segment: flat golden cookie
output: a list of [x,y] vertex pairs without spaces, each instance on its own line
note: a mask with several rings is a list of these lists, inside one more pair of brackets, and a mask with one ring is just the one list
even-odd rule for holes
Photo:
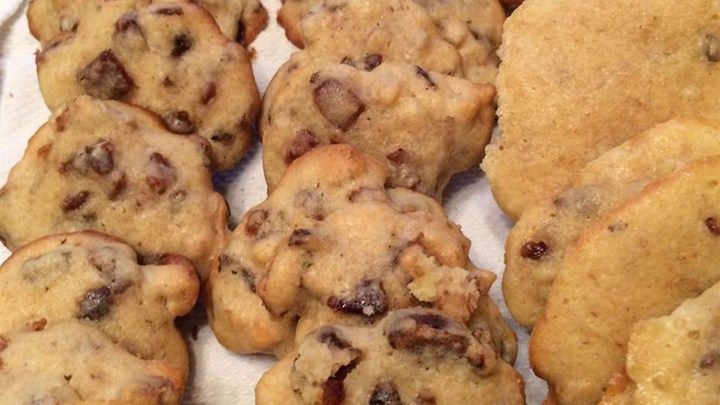
[[663,403],[709,405],[720,403],[720,283],[717,283],[698,297],[687,300],[669,315],[638,322],[632,330],[628,344],[626,372],[616,375],[601,403],[606,405]]
[[312,330],[326,323],[365,324],[375,321],[389,310],[421,305],[437,309],[457,320],[468,323],[473,330],[489,338],[503,358],[512,363],[517,349],[514,335],[487,294],[496,275],[475,268],[468,258],[470,243],[462,234],[457,226],[448,220],[439,204],[427,196],[405,189],[386,189],[387,174],[380,162],[346,145],[333,145],[319,148],[296,160],[268,199],[248,212],[237,227],[223,253],[219,269],[210,274],[207,300],[210,324],[220,342],[233,351],[283,354]]
[[531,327],[541,315],[558,266],[567,248],[575,242],[585,229],[600,219],[612,209],[643,190],[646,185],[684,166],[695,159],[715,155],[720,156],[720,123],[690,119],[677,119],[659,125],[608,151],[582,169],[570,188],[555,196],[526,210],[511,231],[506,243],[505,262],[506,266],[503,278],[503,290],[506,303],[513,317],[521,324]]
[[160,116],[170,131],[180,134],[196,133],[209,141],[216,169],[230,169],[245,153],[252,141],[252,128],[257,116],[260,101],[249,59],[244,48],[221,34],[211,17],[201,7],[188,3],[156,4],[134,11],[135,0],[89,0],[94,7],[87,5],[82,24],[73,32],[66,33],[44,47],[36,58],[40,88],[46,103],[53,110],[86,93],[96,98],[119,100],[146,108]]
[[[263,30],[267,24],[268,15],[260,0],[134,0],[132,9],[139,9],[153,3],[162,3],[193,2],[200,5],[210,12],[224,35],[247,46],[252,42],[259,32]],[[98,2],[85,0],[31,0],[27,11],[28,23],[31,33],[43,44],[49,43],[58,36],[70,32],[74,32],[82,22],[85,12],[91,9]],[[106,3],[114,0],[102,0]]]
[[540,0],[527,3],[514,12],[505,25],[500,53],[502,61],[498,81],[499,124],[503,134],[488,149],[483,165],[496,199],[507,214],[515,220],[527,209],[564,189],[584,165],[604,152],[641,132],[678,115],[693,114],[720,121],[720,3],[713,0],[651,0],[642,2],[619,0]]
[[81,97],[57,112],[30,140],[24,156],[11,171],[7,182],[0,192],[0,235],[7,247],[13,250],[37,238],[50,234],[92,229],[120,237],[144,255],[179,254],[191,258],[203,277],[216,261],[218,252],[227,235],[227,206],[222,196],[213,190],[206,141],[194,135],[182,136],[166,132],[156,117],[140,109],[115,101],[102,101]]
[[42,329],[9,333],[0,336],[0,375],[3,403],[87,403],[105,401],[115,401],[119,403],[152,404],[156,403],[169,404],[179,403],[182,392],[182,372],[165,362],[156,360],[146,361],[134,356],[113,342],[103,333],[94,327],[75,321],[69,321]]
[[265,95],[260,127],[264,148],[263,159],[265,174],[270,190],[274,189],[290,163],[299,156],[317,146],[332,143],[348,143],[381,160],[390,172],[389,186],[407,188],[440,198],[444,187],[453,174],[470,168],[478,162],[489,139],[494,121],[493,90],[492,85],[478,85],[465,80],[428,72],[414,65],[384,62],[368,67],[361,62],[357,67],[345,64],[318,62],[304,51],[294,54],[275,76]]
[[[177,371],[181,385],[187,376],[189,359],[185,343],[174,323],[176,317],[187,314],[193,307],[199,292],[199,282],[192,265],[187,259],[177,256],[164,256],[157,264],[140,265],[134,249],[110,237],[92,231],[46,237],[30,243],[10,256],[0,269],[0,331],[2,335],[23,329],[38,330],[75,319],[99,329],[122,348],[142,359],[156,359],[172,364]],[[181,386],[176,388],[178,393],[183,392]]]
[[510,365],[498,357],[487,338],[473,333],[462,325],[436,311],[418,308],[390,312],[374,326],[357,326],[325,325],[306,337],[297,350],[284,358],[263,376],[256,388],[256,401],[258,405],[273,404],[412,404],[525,404],[522,378]]
[[594,404],[600,400],[610,378],[624,368],[627,343],[632,326],[638,321],[668,314],[684,300],[697,295],[720,280],[720,156],[699,160],[657,182],[639,195],[632,198],[589,227],[567,251],[558,267],[557,277],[548,297],[546,310],[534,328],[530,344],[530,359],[536,373],[554,388],[558,401],[563,404]]

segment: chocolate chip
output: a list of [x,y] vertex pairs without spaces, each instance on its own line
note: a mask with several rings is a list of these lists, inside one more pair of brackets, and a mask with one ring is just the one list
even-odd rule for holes
[[177,58],[181,56],[185,53],[192,48],[193,42],[191,37],[184,33],[178,35],[174,37],[173,42],[173,47],[171,52],[171,56]]
[[352,314],[371,316],[385,313],[388,308],[387,298],[379,280],[375,279],[366,279],[361,282],[349,296],[342,297],[332,296],[328,298],[327,305],[334,310]]
[[345,396],[344,384],[343,381],[347,376],[356,366],[359,361],[356,357],[350,364],[342,366],[323,384],[322,405],[339,405],[343,403]]
[[112,179],[111,188],[108,196],[110,200],[114,200],[126,189],[127,183],[126,174],[123,172],[115,171],[111,176]]
[[437,347],[445,349],[460,355],[464,355],[470,343],[467,336],[452,331],[450,327],[450,321],[446,318],[438,314],[432,313],[412,313],[407,315],[399,321],[388,325],[386,331],[386,335],[391,346],[396,349],[417,349],[425,347]]
[[0,351],[4,350],[7,347],[8,343],[8,339],[2,336],[0,336]]
[[386,155],[386,158],[390,161],[395,164],[401,164],[405,162],[407,158],[407,154],[405,150],[401,148],[398,149],[391,153]]
[[180,134],[192,134],[195,130],[195,125],[187,111],[172,111],[163,115],[163,119],[165,122],[169,130],[175,133]]
[[377,54],[370,54],[365,57],[364,64],[365,70],[369,71],[373,70],[383,62],[383,59],[381,55]]
[[292,163],[296,159],[314,148],[320,144],[320,141],[316,135],[311,131],[307,129],[301,129],[296,134],[285,156],[285,162],[288,164]]
[[245,40],[245,29],[246,31],[245,25],[242,20],[238,20],[236,38],[235,36],[235,41],[238,43],[243,44]]
[[709,217],[705,220],[705,224],[711,233],[716,236],[720,236],[720,224],[716,218],[714,217]]
[[401,397],[393,383],[387,382],[379,382],[375,387],[372,393],[369,401],[369,405],[402,405]]
[[109,287],[106,286],[88,291],[80,304],[80,310],[78,318],[84,318],[92,320],[99,320],[109,313],[112,302],[112,292]]
[[115,31],[118,33],[125,33],[129,31],[132,32],[142,32],[138,24],[135,13],[127,13],[117,20],[115,27]]
[[105,50],[97,57],[77,73],[76,79],[87,94],[102,100],[112,99],[117,100],[121,99],[129,93],[134,86],[134,82],[125,69],[123,65],[110,50]]
[[216,84],[213,82],[209,82],[206,86],[201,97],[201,101],[203,105],[207,105],[216,95]]
[[720,38],[716,35],[712,33],[707,33],[704,38],[703,45],[703,51],[706,58],[711,62],[715,63],[720,61]]
[[414,400],[415,405],[433,405],[437,403],[437,401],[434,395],[433,395],[429,392],[424,391],[419,393],[416,397],[415,402]]
[[343,83],[336,79],[326,79],[313,89],[313,98],[316,105],[324,117],[343,131],[348,130],[365,110],[365,106],[355,93]]
[[85,152],[88,157],[88,163],[95,172],[101,175],[106,175],[114,169],[114,162],[113,155],[114,149],[112,144],[106,141],[101,142],[85,148]]
[[700,359],[698,366],[701,369],[706,369],[711,368],[717,365],[720,365],[720,351],[714,351],[706,354]]
[[531,241],[522,246],[521,253],[522,257],[537,261],[540,260],[549,253],[550,249],[548,245],[543,241],[534,242],[536,241]]
[[170,16],[175,15],[180,15],[180,16],[184,14],[182,9],[178,7],[162,7],[164,8],[159,8],[155,10],[155,14]]
[[174,81],[168,76],[165,76],[165,77],[162,82],[162,85],[165,87],[171,87],[175,85]]
[[229,133],[225,132],[220,132],[222,133],[215,134],[211,136],[211,140],[214,142],[219,142],[223,143],[228,141],[232,139],[233,135]]
[[429,73],[419,66],[416,66],[416,73],[425,79],[425,80],[431,88],[437,88],[437,86],[435,82],[434,82],[429,74]]
[[289,238],[288,245],[291,246],[298,246],[304,244],[311,235],[311,233],[309,230],[300,228],[302,229],[295,229]]
[[246,233],[250,236],[260,237],[264,235],[260,232],[262,228],[269,216],[268,212],[265,210],[253,210],[247,214],[247,220],[244,228]]
[[83,190],[73,195],[66,197],[63,201],[61,206],[63,211],[66,212],[73,211],[78,209],[84,205],[91,194],[88,190]]
[[152,164],[152,168],[150,173],[146,175],[146,183],[152,190],[158,194],[164,194],[175,180],[175,172],[173,167],[165,156],[154,151],[150,156],[149,159]]
[[317,332],[317,340],[321,343],[325,344],[331,348],[343,350],[343,349],[347,349],[352,347],[349,342],[339,336],[339,330],[332,326],[324,326]]

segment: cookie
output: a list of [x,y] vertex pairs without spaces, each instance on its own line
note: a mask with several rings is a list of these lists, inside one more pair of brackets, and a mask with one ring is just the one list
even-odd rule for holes
[[687,300],[669,315],[638,322],[633,328],[628,342],[627,365],[627,372],[616,375],[601,402],[606,405],[615,404],[668,403],[717,404],[720,399],[720,283],[717,283],[698,297]]
[[219,250],[227,235],[227,206],[222,196],[213,190],[206,141],[196,135],[181,136],[167,132],[156,117],[140,109],[116,101],[101,101],[83,96],[56,112],[51,118],[30,140],[24,156],[11,171],[7,182],[0,192],[0,212],[8,214],[0,216],[0,236],[8,248],[14,250],[44,235],[90,229],[119,236],[145,256],[180,254],[192,259],[203,278],[217,259]]
[[113,401],[117,403],[161,403],[166,404],[179,403],[182,384],[182,374],[170,364],[155,360],[143,360],[127,352],[94,327],[75,321],[68,321],[37,330],[14,332],[0,336],[0,353],[3,402],[12,403],[67,403]]
[[318,148],[304,155],[292,164],[281,182],[265,201],[248,212],[233,233],[221,257],[219,268],[210,275],[207,300],[209,321],[220,343],[231,350],[244,353],[267,352],[282,355],[311,331],[324,324],[339,323],[351,325],[372,323],[389,310],[421,305],[434,308],[461,322],[467,322],[471,329],[490,337],[501,356],[509,362],[513,361],[517,348],[514,334],[486,293],[495,279],[495,274],[475,268],[468,258],[470,242],[445,215],[440,205],[429,197],[406,189],[386,189],[387,173],[380,162],[347,145],[332,145]]
[[695,159],[720,154],[720,123],[693,119],[676,119],[657,126],[608,151],[582,169],[569,189],[526,210],[511,232],[506,242],[505,267],[503,286],[505,301],[513,317],[521,324],[531,327],[541,315],[558,266],[567,248],[575,242],[585,229],[603,217],[614,207],[642,191],[645,186],[684,166]]
[[389,186],[407,188],[440,198],[444,187],[453,174],[473,167],[482,157],[484,147],[489,140],[494,122],[493,89],[492,85],[478,85],[465,80],[428,72],[417,66],[383,61],[379,65],[356,67],[345,64],[318,62],[304,51],[294,54],[273,79],[265,95],[260,127],[264,147],[263,160],[266,178],[270,190],[274,189],[290,163],[312,148],[328,143],[348,143],[380,159],[390,172]]
[[499,125],[503,135],[488,147],[483,166],[495,197],[502,209],[515,221],[526,209],[563,190],[583,166],[607,150],[656,125],[677,116],[689,114],[720,121],[720,28],[720,3],[706,0],[695,0],[680,3],[672,0],[655,0],[639,2],[594,0],[579,2],[571,0],[539,0],[523,5],[506,21],[500,53],[502,62],[497,82]]
[[345,58],[354,60],[370,55],[387,60],[398,60],[419,65],[425,70],[464,77],[477,83],[493,83],[497,72],[498,59],[496,51],[501,39],[502,26],[505,16],[497,0],[467,0],[450,2],[433,0],[329,0],[315,1],[286,1],[279,12],[279,21],[285,26],[287,35],[293,43],[319,54],[330,61],[339,61]]
[[613,210],[586,230],[566,252],[558,267],[557,276],[549,295],[545,312],[533,329],[530,345],[530,359],[536,374],[548,381],[561,404],[594,404],[599,401],[612,375],[623,370],[628,339],[632,327],[637,321],[668,314],[684,300],[695,296],[720,280],[720,224],[720,156],[698,160],[658,182]]
[[326,325],[306,337],[297,350],[283,359],[262,377],[256,388],[256,404],[277,404],[280,397],[283,404],[362,404],[393,404],[410,403],[467,404],[476,403],[499,404],[525,404],[523,383],[519,374],[508,364],[498,357],[486,337],[472,333],[461,324],[437,311],[419,308],[392,311],[374,326],[349,327],[340,325]]
[[[268,13],[259,0],[198,0],[194,2],[200,5],[211,14],[224,35],[246,46],[250,44],[255,38],[267,25]],[[30,31],[34,37],[44,44],[49,43],[58,36],[62,34],[75,31],[82,22],[84,13],[90,9],[87,0],[31,0],[29,4],[27,14]],[[186,2],[182,0],[135,0],[132,4],[133,9],[138,9],[153,3],[165,3]]]
[[36,57],[40,87],[46,103],[53,110],[85,93],[99,99],[120,100],[149,109],[161,117],[170,131],[180,134],[196,133],[207,139],[212,147],[213,160],[218,170],[230,169],[244,154],[252,142],[252,127],[258,113],[259,97],[249,60],[243,47],[221,34],[213,20],[202,7],[187,3],[157,4],[132,11],[135,0],[92,0],[96,7],[85,6],[84,23],[46,46]]
[[[174,323],[176,317],[187,314],[193,307],[199,292],[199,283],[192,265],[184,257],[168,255],[160,258],[157,264],[140,265],[134,250],[116,239],[99,233],[87,232],[55,235],[39,239],[14,252],[0,269],[0,335],[23,329],[40,329],[75,320],[100,330],[123,349],[142,359],[154,359],[169,363],[176,369],[181,383],[185,380],[188,370],[188,355],[186,346]],[[175,392],[183,392],[181,386]]]

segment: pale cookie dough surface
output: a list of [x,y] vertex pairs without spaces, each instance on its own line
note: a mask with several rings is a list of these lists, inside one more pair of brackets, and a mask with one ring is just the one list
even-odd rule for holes
[[175,404],[180,402],[183,373],[168,363],[156,360],[143,360],[134,356],[117,345],[98,329],[76,321],[69,321],[35,331],[19,331],[0,335],[0,379],[2,383],[3,403],[43,403],[62,404],[99,402],[145,404]]
[[699,297],[687,300],[669,315],[638,322],[632,330],[628,344],[626,372],[616,375],[601,403],[606,405],[635,404],[689,404],[706,405],[717,404],[720,400],[720,283],[716,283]]
[[510,362],[514,361],[517,348],[514,335],[487,294],[496,275],[475,268],[468,258],[470,243],[462,234],[457,226],[448,220],[440,206],[427,196],[404,189],[385,189],[387,173],[378,161],[346,145],[324,146],[308,153],[293,163],[279,185],[266,201],[249,211],[238,225],[222,255],[219,269],[211,274],[207,301],[210,323],[219,341],[229,349],[240,352],[271,352],[281,356],[318,326],[331,322],[352,325],[372,323],[389,310],[421,305],[434,308],[461,322],[467,322],[473,330],[489,338],[503,358]]
[[140,358],[161,360],[172,364],[177,370],[181,384],[187,376],[189,360],[185,343],[174,324],[175,318],[188,313],[194,305],[199,292],[199,282],[192,266],[187,259],[177,256],[165,256],[156,264],[140,265],[134,249],[110,237],[92,231],[50,236],[34,241],[14,253],[0,268],[0,335],[23,329],[40,329],[73,320],[98,328],[122,348]]
[[675,116],[691,114],[720,121],[720,4],[713,0],[694,0],[683,2],[671,0],[654,0],[639,2],[596,0],[578,2],[574,0],[537,0],[524,5],[514,12],[505,24],[500,52],[502,62],[497,82],[499,124],[503,134],[488,149],[483,165],[497,202],[511,218],[516,219],[528,208],[563,190],[582,167],[605,151],[646,130]]
[[0,211],[8,214],[0,216],[0,233],[7,247],[14,250],[35,239],[50,234],[90,229],[119,236],[144,255],[180,254],[191,258],[203,277],[216,261],[218,252],[227,235],[227,206],[222,196],[213,190],[206,141],[194,135],[182,136],[167,132],[152,114],[122,103],[81,97],[55,113],[51,118],[30,140],[23,159],[12,168],[6,185],[0,191]]
[[146,108],[160,116],[170,131],[180,134],[196,133],[208,140],[212,148],[213,161],[217,169],[229,169],[243,156],[251,144],[253,124],[257,116],[260,102],[258,91],[246,51],[243,47],[221,34],[211,17],[201,7],[188,3],[156,4],[133,11],[134,0],[91,0],[95,6],[87,9],[77,30],[60,36],[39,53],[36,58],[40,88],[46,103],[53,110],[82,94],[87,94],[97,98],[119,100]]
[[571,187],[526,210],[507,238],[505,258],[506,264],[503,280],[504,297],[513,317],[521,324],[531,327],[541,315],[558,266],[567,248],[575,242],[585,229],[600,219],[612,209],[638,193],[648,184],[682,168],[693,160],[714,155],[720,156],[720,123],[690,119],[675,119],[657,126],[604,153],[581,170]]
[[417,308],[392,311],[374,326],[357,326],[325,325],[306,337],[297,350],[283,359],[262,377],[256,389],[257,404],[390,404],[412,403],[463,404],[524,404],[523,383],[518,373],[499,357],[485,337],[475,334],[460,324],[437,311]]
[[530,345],[530,359],[536,373],[554,388],[559,404],[594,404],[600,400],[610,378],[624,368],[627,343],[632,326],[638,321],[668,314],[686,299],[696,296],[720,280],[720,156],[699,160],[653,184],[640,194],[627,201],[587,229],[567,251],[558,267],[557,276],[549,295],[545,312],[533,329]]
[[340,63],[316,62],[305,50],[294,54],[275,76],[265,95],[260,127],[264,147],[263,159],[265,174],[270,190],[276,187],[287,167],[295,159],[318,145],[333,143],[348,143],[380,159],[390,171],[389,186],[413,189],[439,199],[446,184],[453,174],[470,168],[481,160],[485,144],[489,141],[494,120],[493,89],[491,85],[478,85],[466,80],[428,72],[414,65],[386,62],[368,68],[362,60],[356,67]]
[[[186,0],[200,5],[211,14],[224,35],[247,46],[254,40],[258,33],[264,29],[267,24],[268,16],[267,11],[259,0],[200,0],[194,1]],[[84,13],[94,5],[94,1],[82,0],[31,0],[27,12],[28,22],[31,33],[43,44],[49,43],[59,35],[70,32],[74,32],[83,21]],[[153,3],[169,3],[186,2],[182,0],[136,0],[131,3],[132,9],[138,9]],[[106,3],[114,0],[103,0]]]

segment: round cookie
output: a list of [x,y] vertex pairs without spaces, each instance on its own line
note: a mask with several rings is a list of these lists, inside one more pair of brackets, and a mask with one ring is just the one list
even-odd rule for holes
[[529,2],[516,10],[506,22],[500,54],[502,61],[497,82],[499,126],[503,134],[489,146],[483,165],[496,200],[511,218],[518,219],[526,209],[563,190],[586,163],[633,136],[673,117],[686,114],[697,115],[720,121],[720,3],[706,0],[679,2],[671,0],[654,0],[639,2],[595,0],[578,2],[573,0],[540,0]]
[[628,344],[626,371],[614,377],[601,403],[605,405],[618,404],[669,403],[716,404],[720,398],[720,283],[717,283],[697,298],[688,299],[669,315],[638,322],[632,329]]
[[77,30],[60,36],[36,56],[40,88],[47,105],[54,110],[82,93],[101,99],[120,100],[149,109],[161,117],[170,131],[180,134],[196,133],[207,139],[212,147],[214,164],[219,170],[229,169],[242,157],[251,144],[252,130],[259,109],[259,96],[250,63],[244,48],[220,33],[215,23],[203,8],[189,3],[157,4],[133,11],[134,0],[92,0],[96,7],[88,7]]
[[14,250],[44,235],[90,229],[119,236],[144,255],[180,254],[192,259],[203,278],[217,260],[218,252],[227,236],[227,206],[222,196],[213,190],[206,141],[196,135],[182,136],[166,132],[156,117],[140,109],[116,101],[101,101],[83,96],[56,112],[51,118],[30,140],[24,156],[10,172],[7,184],[0,191],[0,212],[8,214],[0,216],[0,236],[8,248]]
[[720,178],[720,156],[699,160],[653,184],[640,194],[632,198],[589,227],[567,251],[558,267],[557,276],[549,295],[545,312],[533,329],[530,345],[530,360],[537,375],[547,380],[553,389],[560,404],[595,404],[600,400],[611,377],[625,366],[626,347],[632,327],[637,321],[668,314],[686,299],[696,296],[720,280]]
[[4,335],[23,329],[36,330],[74,320],[101,330],[116,344],[139,358],[159,360],[172,364],[180,384],[175,390],[180,394],[188,371],[188,355],[185,343],[174,323],[176,317],[187,314],[195,304],[199,291],[199,282],[192,265],[183,257],[170,255],[162,257],[157,264],[140,265],[133,249],[114,238],[93,231],[49,236],[33,242],[12,254],[0,268],[0,334]]
[[411,189],[440,198],[444,187],[453,174],[473,167],[482,157],[484,147],[489,141],[494,121],[494,88],[490,85],[478,85],[465,80],[428,72],[417,66],[388,62],[368,67],[362,60],[357,67],[345,64],[318,62],[304,51],[294,54],[275,76],[265,95],[260,127],[264,149],[263,160],[266,178],[270,190],[276,187],[287,167],[295,159],[318,145],[333,143],[348,143],[381,160],[390,172],[389,186]]
[[[246,46],[250,44],[255,38],[267,25],[268,15],[260,0],[197,0],[192,2],[200,5],[211,14],[224,35]],[[60,35],[69,32],[74,32],[82,22],[84,13],[93,6],[88,7],[88,0],[31,0],[27,10],[28,24],[32,35],[45,45]],[[138,9],[153,3],[166,3],[189,2],[192,0],[136,0],[131,3],[133,9]],[[111,0],[104,0],[105,4]]]
[[696,159],[715,155],[720,156],[720,123],[693,119],[675,119],[657,126],[606,152],[583,168],[569,189],[526,210],[511,232],[506,242],[505,267],[503,278],[503,290],[506,303],[513,317],[521,324],[531,327],[541,315],[558,266],[567,248],[575,242],[585,229],[603,217],[614,207],[642,191],[646,185],[663,177]]
[[279,397],[285,405],[314,403],[335,404],[408,404],[412,403],[465,404],[525,404],[522,378],[510,365],[498,358],[491,344],[482,336],[472,333],[462,325],[436,311],[419,308],[392,311],[375,325],[351,327],[336,325],[325,325],[306,337],[297,350],[284,358],[262,377],[256,388],[256,402],[260,405],[277,403]]
[[134,356],[113,342],[104,334],[95,328],[76,321],[69,321],[36,330],[14,332],[0,336],[0,377],[2,381],[3,401],[10,403],[65,403],[114,401],[118,403],[149,403],[176,404],[180,402],[182,383],[182,373],[166,362],[154,360],[146,361]]
[[346,145],[330,145],[311,151],[293,163],[279,185],[264,202],[249,211],[235,230],[221,257],[220,267],[210,275],[207,302],[210,323],[219,341],[230,350],[244,353],[269,352],[280,355],[288,351],[307,334],[321,325],[335,323],[352,325],[372,323],[389,310],[421,305],[437,309],[489,338],[503,358],[512,363],[517,350],[515,336],[487,294],[496,275],[475,268],[468,258],[470,243],[462,234],[457,226],[448,220],[439,204],[427,196],[405,189],[386,189],[387,172],[378,161]]

